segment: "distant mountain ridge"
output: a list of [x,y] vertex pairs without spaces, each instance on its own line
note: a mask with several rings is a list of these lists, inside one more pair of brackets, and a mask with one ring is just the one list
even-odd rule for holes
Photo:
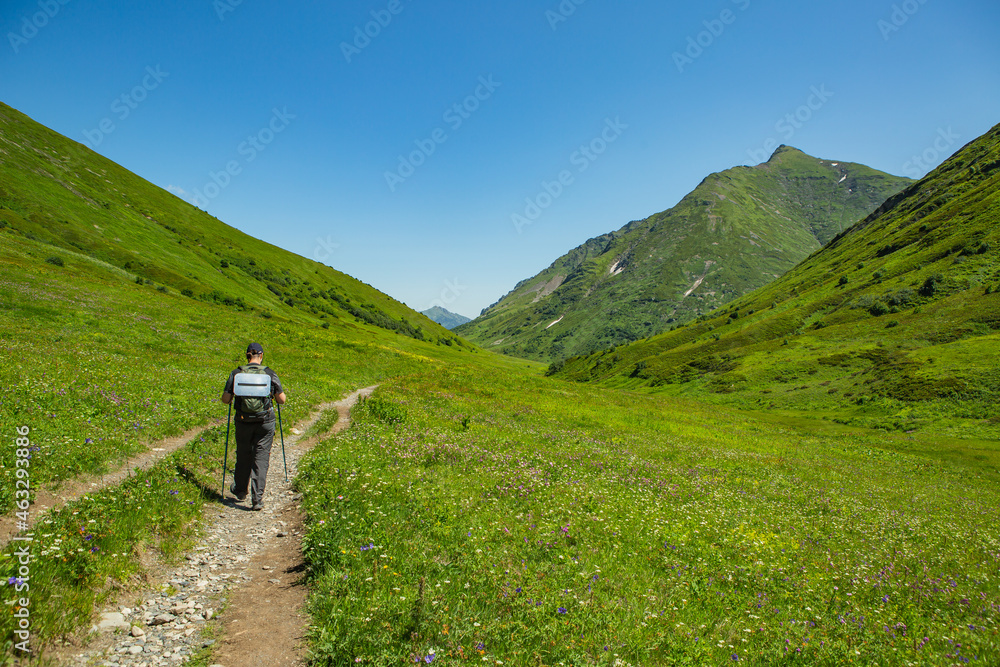
[[813,158],[794,148],[781,145],[766,163],[753,167],[737,167],[708,176],[673,208],[585,242],[554,262],[548,269],[518,284],[507,296],[483,311],[478,318],[456,329],[460,334],[494,351],[546,362],[638,340],[694,318],[774,280],[913,181],[857,164]]
[[427,310],[420,312],[433,321],[450,330],[471,321],[470,318],[452,312],[440,306],[435,306]]
[[1000,241],[1000,131],[1000,124],[958,151],[930,174],[889,200],[776,281],[690,323],[650,339],[555,363],[550,371],[568,379],[591,380],[634,389],[650,386],[662,391],[743,406],[801,410],[809,415],[829,414],[842,423],[906,431],[939,421],[957,436],[1000,437]]

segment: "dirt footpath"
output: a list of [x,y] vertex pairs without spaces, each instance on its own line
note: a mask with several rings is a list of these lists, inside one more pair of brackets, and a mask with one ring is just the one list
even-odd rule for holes
[[[58,664],[146,667],[181,664],[206,647],[212,654],[211,663],[228,667],[256,665],[283,666],[305,665],[305,637],[309,621],[304,609],[307,594],[301,548],[303,525],[298,502],[301,496],[289,489],[300,459],[320,440],[320,435],[304,441],[293,435],[285,438],[289,480],[286,484],[278,443],[273,447],[263,511],[250,511],[249,502],[238,502],[229,495],[223,504],[206,508],[202,524],[203,536],[181,566],[153,571],[151,589],[133,594],[102,613],[94,629],[98,633],[85,651],[67,646],[50,653],[48,658]],[[324,437],[349,427],[349,411],[360,399],[373,393],[375,386],[357,391],[339,402],[322,405],[300,428],[306,431],[328,409],[337,409],[340,419]]]

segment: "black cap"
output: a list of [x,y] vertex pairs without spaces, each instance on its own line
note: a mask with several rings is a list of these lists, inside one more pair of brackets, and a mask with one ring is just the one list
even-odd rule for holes
[[247,346],[246,354],[250,355],[254,355],[263,354],[263,347],[258,343],[252,343]]

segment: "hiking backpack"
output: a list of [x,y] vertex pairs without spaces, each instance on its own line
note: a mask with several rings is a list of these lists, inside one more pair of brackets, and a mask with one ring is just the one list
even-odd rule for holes
[[[265,366],[251,364],[239,367],[234,384],[234,393],[236,397],[236,403],[237,419],[244,420],[265,419],[272,408],[272,402],[270,394],[271,379]],[[241,391],[239,375],[263,375],[261,384],[267,383],[267,394],[262,396],[255,386],[246,392]],[[258,395],[245,395],[249,393]]]

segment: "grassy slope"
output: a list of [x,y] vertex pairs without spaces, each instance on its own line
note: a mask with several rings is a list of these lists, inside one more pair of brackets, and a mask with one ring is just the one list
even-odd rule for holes
[[589,241],[565,255],[542,273],[519,284],[508,296],[456,331],[493,350],[527,358],[549,360],[585,353],[662,332],[672,323],[686,321],[776,279],[845,228],[867,214],[910,182],[860,165],[817,160],[793,148],[780,147],[767,163],[754,168],[740,167],[709,176],[674,208]]
[[996,290],[1000,269],[1000,125],[967,146],[924,179],[885,203],[876,213],[845,232],[779,280],[687,325],[649,340],[568,361],[560,376],[580,380],[599,380],[618,387],[655,387],[662,391],[735,405],[825,416],[848,423],[907,430],[932,427],[957,436],[1000,437],[996,400],[1000,394],[997,348],[1000,325],[1000,295]]
[[41,241],[64,251],[50,253],[69,262],[78,261],[75,252],[119,268],[120,281],[139,279],[208,302],[234,305],[251,312],[265,312],[316,325],[341,319],[351,322],[359,319],[412,336],[462,345],[461,339],[402,304],[355,279],[322,264],[301,257],[244,234],[77,143],[37,123],[0,102],[0,227],[15,231],[20,237]]

